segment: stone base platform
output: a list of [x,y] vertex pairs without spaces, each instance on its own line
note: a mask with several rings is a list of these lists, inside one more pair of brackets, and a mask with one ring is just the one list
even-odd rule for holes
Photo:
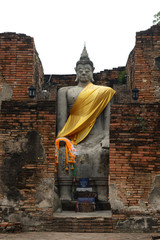
[[[62,210],[65,211],[76,211],[76,206],[77,202],[75,201],[70,201],[64,200],[66,201],[61,201],[62,206]],[[95,211],[102,211],[111,210],[110,205],[109,203],[101,201],[96,201],[95,204]]]
[[54,218],[60,218],[58,217],[65,218],[69,218],[67,217],[76,218],[88,218],[92,217],[103,218],[110,218],[112,217],[112,213],[109,209],[108,211],[102,211],[86,212],[87,213],[83,212],[67,211],[63,211],[59,213],[55,212],[57,213],[54,213]]
[[55,232],[75,232],[79,233],[82,232],[91,233],[95,232],[99,233],[106,232],[112,232],[113,230],[113,224],[111,211],[102,211],[86,212],[88,213],[82,212],[64,211],[60,213],[54,213],[53,219],[51,223],[46,225],[45,228],[46,231],[50,231],[50,229]]

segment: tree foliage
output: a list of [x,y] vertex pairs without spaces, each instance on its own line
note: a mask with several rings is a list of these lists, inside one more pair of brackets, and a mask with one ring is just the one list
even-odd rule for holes
[[154,24],[160,24],[160,10],[158,13],[154,15],[153,25]]
[[126,84],[126,71],[124,70],[121,72],[120,73],[118,77],[118,83],[121,84]]

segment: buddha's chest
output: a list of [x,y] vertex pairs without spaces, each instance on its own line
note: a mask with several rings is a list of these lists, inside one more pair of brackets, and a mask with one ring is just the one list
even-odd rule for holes
[[74,87],[69,89],[68,88],[67,95],[67,102],[70,109],[71,109],[77,98],[79,94],[82,90],[82,88],[77,86]]

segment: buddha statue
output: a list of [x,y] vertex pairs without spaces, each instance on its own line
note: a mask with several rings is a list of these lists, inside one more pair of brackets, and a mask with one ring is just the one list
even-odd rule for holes
[[[66,138],[70,140],[76,149],[75,170],[75,184],[78,184],[79,179],[89,179],[89,185],[97,194],[99,201],[107,202],[108,194],[108,179],[109,163],[108,165],[109,157],[109,137],[110,115],[110,102],[115,92],[112,88],[108,87],[100,86],[94,84],[93,73],[94,67],[92,62],[89,57],[85,46],[75,68],[76,74],[76,86],[63,87],[58,90],[58,109],[57,124],[58,134],[57,138]],[[70,169],[65,170],[64,165],[64,161],[66,157],[64,147],[61,146],[58,168],[58,177],[60,196],[60,200],[71,200],[72,196],[73,171]]]

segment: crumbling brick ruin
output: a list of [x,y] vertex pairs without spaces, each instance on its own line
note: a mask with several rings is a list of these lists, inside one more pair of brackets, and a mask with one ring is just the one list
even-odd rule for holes
[[[0,103],[1,107],[0,118],[0,169],[1,173],[0,182],[0,231],[13,231],[28,230],[33,231],[46,230],[51,231],[55,230],[54,210],[58,208],[55,204],[56,192],[54,192],[54,142],[56,134],[56,105],[57,89],[63,86],[74,85],[75,75],[44,75],[43,67],[35,47],[34,39],[23,34],[9,33],[0,33]],[[103,71],[94,74],[95,84],[110,86],[116,90],[116,94],[111,110],[110,139],[110,153],[109,166],[110,182],[109,187],[112,215],[100,228],[97,222],[97,231],[107,232],[120,231],[160,231],[160,131],[160,25],[154,25],[150,29],[137,33],[135,46],[129,55],[126,66]],[[88,231],[94,231],[94,221],[87,224],[85,219],[81,231],[86,231],[88,225]],[[36,89],[36,98],[29,98],[28,89],[32,84]],[[139,97],[136,101],[132,99],[132,89],[136,86],[139,91]],[[69,231],[77,231],[77,222],[73,220]]]

